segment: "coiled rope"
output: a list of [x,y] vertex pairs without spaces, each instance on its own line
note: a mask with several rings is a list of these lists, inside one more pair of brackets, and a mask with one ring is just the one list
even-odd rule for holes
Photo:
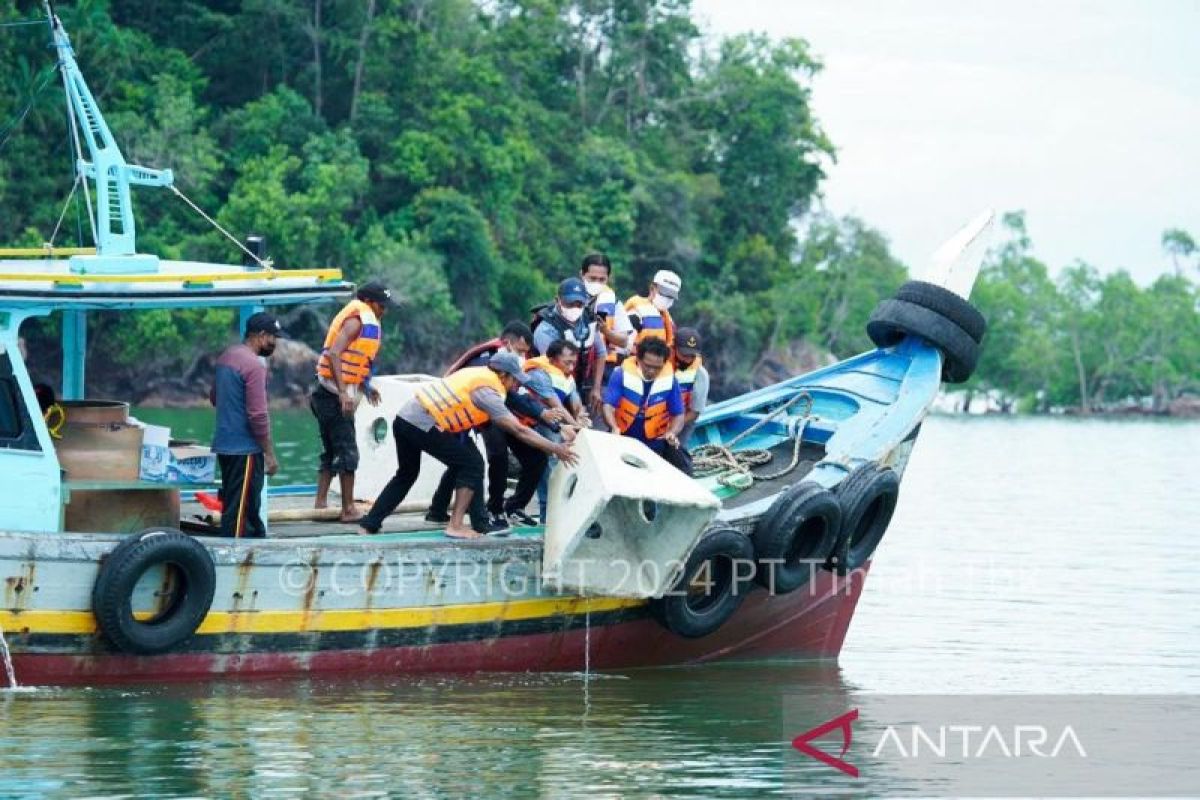
[[[800,392],[784,404],[737,436],[726,445],[710,444],[701,446],[692,451],[694,477],[720,475],[718,482],[726,486],[741,489],[749,488],[755,481],[768,481],[783,477],[795,469],[799,462],[803,433],[812,412],[813,398],[806,392]],[[734,448],[742,441],[776,418],[787,413],[793,406],[802,400],[806,402],[806,406],[792,436],[794,444],[792,458],[788,466],[779,471],[767,474],[754,473],[752,468],[769,464],[775,458],[769,449],[754,448],[734,452]]]

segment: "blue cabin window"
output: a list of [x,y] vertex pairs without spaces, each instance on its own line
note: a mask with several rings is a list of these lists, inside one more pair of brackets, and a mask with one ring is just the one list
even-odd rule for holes
[[9,353],[2,353],[0,357],[0,449],[41,450],[18,384],[13,373]]

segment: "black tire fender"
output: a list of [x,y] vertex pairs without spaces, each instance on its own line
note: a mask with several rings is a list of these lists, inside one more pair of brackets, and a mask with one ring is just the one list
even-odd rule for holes
[[949,383],[961,383],[969,379],[978,362],[980,345],[956,323],[934,311],[907,301],[896,299],[888,299],[881,302],[873,312],[867,326],[867,334],[878,347],[891,347],[908,335],[920,336],[943,353],[942,379]]
[[866,464],[852,472],[834,490],[843,510],[841,530],[834,553],[835,564],[840,574],[860,568],[871,558],[886,532],[895,510],[899,492],[899,477],[891,468],[879,468],[876,464]]
[[[121,651],[136,654],[159,654],[177,647],[193,635],[210,609],[214,597],[216,581],[214,562],[208,549],[195,539],[176,529],[150,529],[126,538],[103,560],[92,594],[93,612],[103,635]],[[158,565],[172,566],[176,587],[170,604],[152,619],[142,621],[134,617],[132,603],[133,590],[147,570]]]
[[758,563],[755,575],[756,580],[774,594],[785,594],[800,588],[809,581],[818,566],[830,556],[840,532],[842,509],[836,497],[828,490],[809,480],[783,490],[756,525],[752,538]]
[[693,549],[678,580],[664,596],[650,601],[651,613],[664,627],[683,638],[699,638],[713,633],[733,615],[753,586],[749,569],[742,575],[741,564],[753,564],[754,548],[749,538],[740,531],[730,528],[719,528],[706,533]]
[[969,302],[953,292],[938,285],[922,281],[909,281],[902,285],[895,294],[895,298],[921,306],[937,313],[958,325],[977,343],[981,343],[986,332],[987,322],[981,312]]

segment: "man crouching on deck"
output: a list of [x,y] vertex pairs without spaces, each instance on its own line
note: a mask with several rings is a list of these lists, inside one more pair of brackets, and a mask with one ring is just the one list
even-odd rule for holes
[[530,381],[515,353],[499,352],[485,366],[465,368],[423,387],[399,411],[393,423],[398,469],[369,511],[359,522],[361,535],[377,533],[386,517],[403,501],[419,476],[422,453],[426,452],[455,471],[456,492],[446,535],[453,538],[475,539],[481,535],[464,523],[464,517],[475,493],[483,489],[483,460],[477,448],[457,435],[490,422],[513,438],[571,465],[577,460],[569,445],[551,442],[520,423],[505,405],[505,395]]

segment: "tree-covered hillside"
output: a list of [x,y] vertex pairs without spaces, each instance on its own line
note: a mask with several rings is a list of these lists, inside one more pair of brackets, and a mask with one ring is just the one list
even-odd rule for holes
[[[544,300],[588,251],[609,253],[622,296],[642,289],[656,269],[672,268],[685,278],[676,318],[705,332],[716,385],[723,394],[747,388],[782,360],[785,370],[800,341],[842,357],[870,347],[862,328],[872,307],[906,278],[883,236],[860,219],[831,217],[816,210],[824,168],[837,153],[809,107],[809,82],[820,67],[806,42],[747,35],[721,40],[702,37],[686,0],[86,0],[57,5],[90,82],[130,162],[174,169],[179,188],[234,233],[264,233],[277,266],[340,266],[352,280],[378,275],[400,290],[406,305],[388,320],[384,369],[436,371],[457,351]],[[0,242],[29,245],[49,239],[73,181],[64,107],[45,27],[0,27]],[[231,321],[225,313],[163,312],[92,321],[90,381],[137,393],[149,371],[182,373],[230,336]],[[146,188],[136,192],[140,249],[167,257],[238,261],[238,252],[171,193]],[[1023,393],[1068,385],[1073,368],[1057,326],[1045,364],[1019,366],[1040,341],[1005,321],[988,344],[981,382]],[[1089,396],[1135,385],[1175,392],[1197,376],[1192,366],[1150,368],[1134,382],[1098,365],[1088,379]],[[1008,282],[1026,254],[1014,243],[991,269],[980,299],[990,314],[1040,321],[1008,306]],[[90,243],[78,194],[66,208],[58,244]],[[0,0],[0,23],[37,18],[40,2]],[[319,344],[321,321],[296,314],[292,327],[312,344]],[[52,322],[28,333],[47,355],[56,347]],[[1184,279],[1161,291],[1189,297],[1194,325],[1195,288]],[[1044,387],[1026,372],[1053,374]],[[1065,325],[1058,311],[1045,324]]]

